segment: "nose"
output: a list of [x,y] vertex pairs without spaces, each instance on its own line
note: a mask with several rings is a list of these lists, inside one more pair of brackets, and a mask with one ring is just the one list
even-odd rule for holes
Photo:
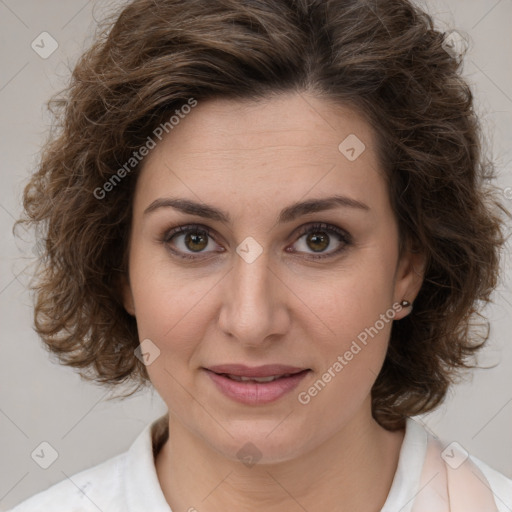
[[255,261],[249,262],[237,254],[234,260],[234,266],[222,282],[222,286],[220,291],[222,304],[219,319],[219,326],[222,331],[239,342],[247,346],[260,347],[274,342],[288,331],[290,323],[289,305],[288,303],[290,291],[286,286],[278,272],[269,265],[269,254],[264,250]]

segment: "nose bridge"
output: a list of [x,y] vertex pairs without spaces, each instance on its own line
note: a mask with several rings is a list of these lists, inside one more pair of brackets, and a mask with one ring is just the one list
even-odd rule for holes
[[234,304],[234,309],[238,310],[239,320],[250,320],[244,316],[251,315],[257,311],[262,315],[265,313],[265,307],[269,307],[272,301],[271,286],[269,275],[271,273],[268,267],[269,263],[268,252],[263,252],[254,261],[250,262],[239,256],[236,260],[232,275],[232,280]]
[[264,341],[269,335],[278,333],[283,326],[276,323],[282,306],[277,303],[280,299],[276,287],[276,277],[270,268],[268,251],[263,251],[255,260],[237,254],[234,262],[234,266],[225,284],[228,288],[222,298],[222,309],[220,317],[221,328],[245,343],[255,344]]

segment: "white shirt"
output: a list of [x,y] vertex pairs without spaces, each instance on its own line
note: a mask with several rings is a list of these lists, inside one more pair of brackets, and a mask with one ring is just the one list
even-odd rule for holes
[[[154,461],[154,456],[167,437],[167,415],[164,415],[146,426],[127,451],[74,475],[27,499],[7,512],[173,512],[166,501],[159,483]],[[407,418],[406,423],[405,436],[401,447],[397,469],[386,501],[380,512],[411,512],[415,497],[418,493],[421,474],[426,454],[427,440],[430,435],[415,419]],[[487,465],[475,457],[469,456],[486,477],[491,487],[499,512],[512,512],[512,480]],[[200,511],[200,503],[195,507]]]

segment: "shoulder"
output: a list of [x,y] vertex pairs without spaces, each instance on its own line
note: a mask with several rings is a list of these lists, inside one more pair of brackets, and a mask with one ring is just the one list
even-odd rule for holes
[[98,512],[98,510],[108,510],[113,512],[119,510],[116,506],[122,493],[120,487],[122,480],[122,475],[126,459],[126,453],[123,453],[92,467],[70,476],[20,503],[8,512],[47,512],[51,510],[55,512]]
[[488,481],[495,498],[495,499],[499,512],[510,512],[512,509],[512,480],[503,474],[489,466],[489,465],[472,455],[470,455],[471,460],[473,461],[484,475]]
[[[492,510],[496,512],[512,512],[512,480],[473,455],[469,454],[460,445],[439,438],[425,428],[425,425],[412,418],[408,418],[397,469],[390,493],[382,512],[394,512],[398,510],[409,512],[415,510],[444,509],[446,503],[450,503],[457,510]],[[488,508],[492,500],[494,506]]]

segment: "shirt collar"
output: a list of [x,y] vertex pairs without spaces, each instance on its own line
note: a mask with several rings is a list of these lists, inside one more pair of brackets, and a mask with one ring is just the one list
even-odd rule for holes
[[168,438],[168,413],[162,416],[146,426],[130,447],[127,454],[125,487],[126,505],[125,509],[130,512],[139,512],[145,510],[153,512],[173,512],[166,500],[160,485],[155,465],[155,455]]
[[[128,452],[126,462],[125,494],[126,498],[126,511],[131,512],[139,512],[143,510],[150,510],[154,512],[173,512],[166,500],[160,485],[155,465],[155,456],[167,439],[169,434],[168,428],[169,412],[146,426],[133,443]],[[427,445],[428,435],[426,431],[421,425],[411,418],[407,418],[405,433],[400,451],[397,469],[393,479],[390,491],[381,512],[410,512],[417,492],[424,461]]]
[[407,418],[404,438],[400,449],[398,465],[392,483],[390,491],[381,512],[410,512],[414,503],[414,500],[420,488],[418,488],[426,454],[428,435],[426,430],[421,425],[411,418]]

